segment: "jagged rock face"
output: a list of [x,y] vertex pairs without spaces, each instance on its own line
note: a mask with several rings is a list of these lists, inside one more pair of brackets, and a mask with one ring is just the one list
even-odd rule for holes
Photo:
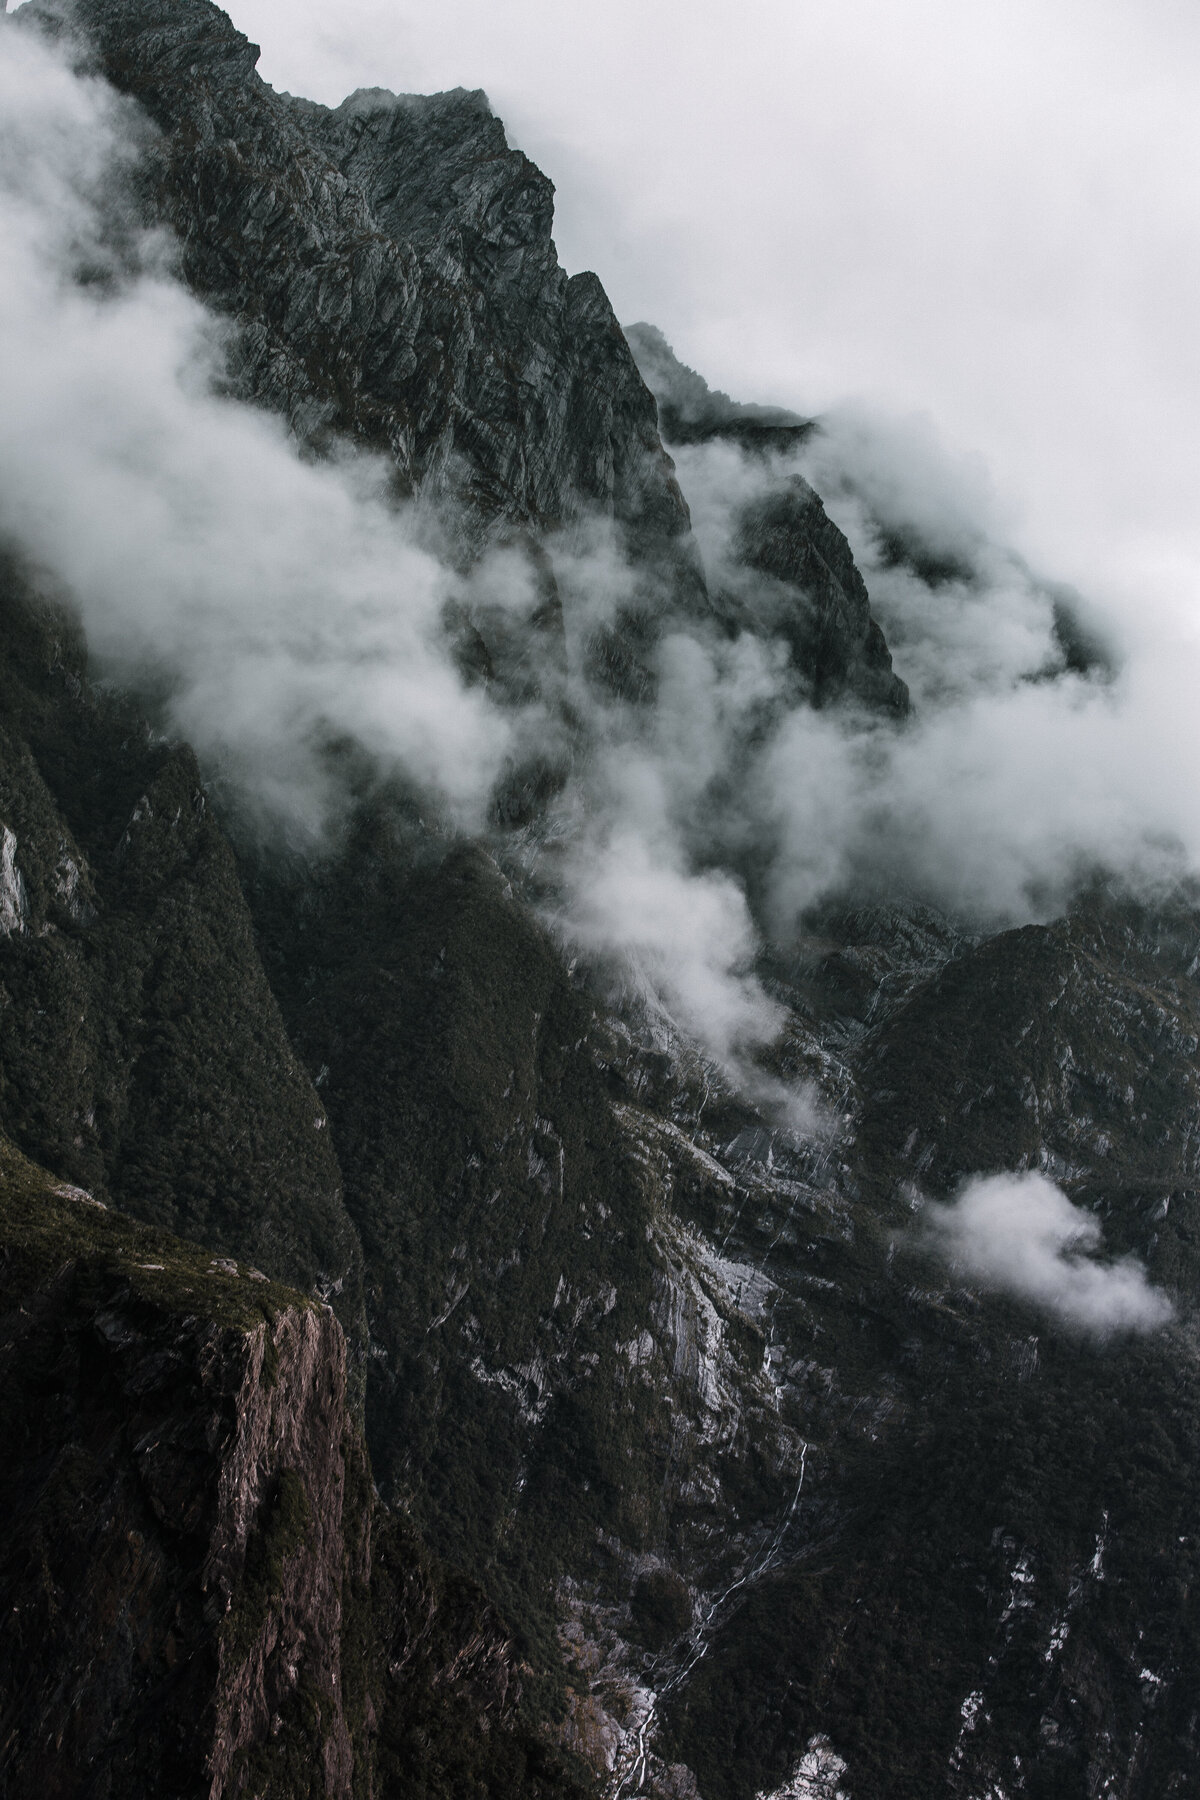
[[[690,1763],[706,1796],[788,1789],[798,1747],[825,1732],[847,1764],[846,1790],[885,1796],[973,1796],[997,1789],[1040,1796],[1186,1793],[1195,1780],[1196,1720],[1189,1678],[1198,1647],[1191,1587],[1197,1516],[1190,1469],[1199,1421],[1190,1390],[1191,1324],[1144,1343],[1084,1343],[1027,1307],[963,1288],[919,1256],[903,1194],[909,1183],[941,1195],[978,1170],[1042,1166],[1101,1218],[1114,1252],[1137,1251],[1153,1276],[1182,1298],[1194,1292],[1196,1191],[1189,1122],[1194,1110],[1197,913],[1184,897],[1156,912],[1096,892],[1065,920],[964,945],[920,917],[888,924],[878,908],[823,918],[810,973],[794,972],[799,1013],[843,1019],[833,1039],[853,1113],[845,1169],[826,1198],[847,1228],[824,1242],[801,1212],[764,1267],[779,1291],[772,1310],[776,1339],[796,1361],[782,1372],[782,1411],[809,1445],[818,1480],[801,1500],[794,1561],[758,1581],[667,1713],[661,1753]],[[730,1215],[711,1195],[699,1216],[718,1233]],[[730,1252],[745,1258],[745,1226],[731,1219]],[[857,1432],[855,1410],[874,1414]]]
[[[173,228],[188,285],[238,326],[230,366],[235,389],[286,415],[299,437],[317,446],[343,434],[389,454],[402,487],[439,502],[450,554],[470,556],[491,532],[533,527],[543,532],[587,514],[614,521],[639,584],[640,600],[592,649],[589,672],[622,695],[650,695],[655,622],[671,611],[743,623],[707,598],[683,499],[658,434],[659,412],[596,276],[562,271],[551,238],[553,185],[506,140],[482,93],[459,90],[427,98],[365,89],[332,110],[275,93],[253,73],[257,52],[207,0],[34,0],[29,19],[63,17],[86,35],[107,78],[147,109],[163,134],[149,146],[139,182],[151,217]],[[746,565],[780,576],[796,619],[789,641],[804,677],[821,700],[844,695],[899,712],[907,703],[844,541],[817,504],[793,511],[781,575],[775,521],[744,520]],[[810,427],[775,409],[739,407],[701,385],[708,402],[664,411],[663,423],[696,414],[685,441],[746,429],[759,449],[800,438]]]
[[0,836],[0,933],[7,935],[25,930],[28,906],[23,877],[16,863],[17,840],[12,831],[5,825]]
[[737,548],[743,565],[781,584],[770,623],[787,644],[794,668],[808,681],[815,704],[852,698],[874,709],[901,716],[909,710],[908,689],[892,668],[892,659],[879,626],[871,615],[868,593],[844,535],[829,518],[817,494],[798,476],[743,508],[737,525]]
[[798,447],[817,428],[813,422],[781,408],[736,402],[721,390],[712,390],[702,376],[679,361],[659,328],[642,322],[625,327],[625,335],[645,381],[657,400],[660,429],[666,444],[704,443],[714,438],[728,439],[755,450],[784,450]]
[[380,226],[399,243],[409,245],[464,309],[443,351],[450,363],[430,385],[453,410],[452,437],[435,452],[441,464],[457,456],[469,468],[468,489],[486,516],[553,524],[591,506],[626,526],[633,554],[653,561],[686,532],[686,511],[657,438],[655,414],[603,290],[594,274],[566,277],[551,242],[553,184],[521,154],[508,148],[503,129],[480,92],[418,97],[372,91],[354,95],[333,112],[298,102],[314,139],[364,196]]
[[1143,907],[1094,896],[1061,922],[1000,934],[949,960],[875,1033],[862,1067],[864,1118],[861,1150],[881,1189],[914,1178],[936,1193],[946,1193],[973,1170],[1042,1166],[1107,1211],[1120,1196],[1151,1217],[1173,1190],[1186,1190],[1197,1180],[1196,1149],[1190,1127],[1199,1073],[1200,1016],[1194,970],[1200,920],[1183,900],[1152,914]]
[[[0,828],[0,1124],[56,1173],[208,1241],[200,1267],[140,1235],[89,1274],[75,1248],[9,1289],[13,1463],[7,1497],[18,1604],[79,1593],[79,1642],[146,1603],[143,1666],[129,1634],[76,1748],[126,1783],[269,1780],[278,1792],[514,1793],[562,1792],[562,1772],[515,1716],[518,1688],[618,1792],[722,1800],[841,1791],[878,1800],[1022,1791],[1051,1800],[1153,1800],[1197,1786],[1196,1349],[1187,1315],[1161,1340],[1096,1347],[930,1263],[911,1239],[906,1183],[946,1198],[961,1176],[999,1167],[1049,1169],[1185,1304],[1195,1285],[1196,912],[1186,896],[1155,915],[1099,893],[1061,922],[988,938],[912,904],[830,905],[763,969],[788,1016],[779,1066],[815,1082],[840,1128],[797,1146],[663,1034],[603,1015],[489,855],[436,841],[398,800],[373,789],[336,852],[308,868],[228,849],[189,754],[88,690],[78,644],[10,582],[5,603]],[[779,482],[739,520],[731,592],[705,596],[648,397],[594,278],[565,279],[550,245],[549,190],[475,95],[356,96],[334,112],[273,94],[255,76],[253,47],[201,1],[79,0],[103,69],[158,122],[141,199],[176,230],[188,282],[233,321],[234,389],[284,413],[310,447],[342,434],[389,454],[405,490],[465,497],[464,558],[492,531],[542,531],[590,507],[620,526],[659,606],[786,638],[800,694],[905,709],[846,542],[804,484]],[[371,1496],[369,1470],[344,1429],[340,1340],[328,1317],[296,1300],[272,1322],[277,1397],[262,1326],[153,1288],[180,1257],[207,1294],[252,1293],[248,1275],[208,1270],[213,1248],[328,1290],[353,1331],[366,1307],[366,1418],[382,1487],[467,1574],[450,1577]],[[638,354],[673,383],[660,420],[681,441],[792,449],[808,427],[682,382],[642,332]],[[52,1620],[21,1714],[31,1782],[54,1792],[42,1721],[60,1721],[73,1644]],[[621,619],[599,656],[619,690],[653,697],[653,627]],[[466,621],[463,637],[485,678],[520,691],[522,667]],[[187,1673],[154,1684],[172,1634],[188,1633]],[[37,1538],[68,1573],[41,1587]],[[534,781],[512,799],[514,823],[537,813]],[[207,1568],[231,1626],[203,1611]],[[44,1504],[64,1529],[36,1538]]]
[[[510,148],[482,93],[459,91],[430,98],[362,92],[333,111],[276,94],[253,72],[258,50],[207,0],[74,0],[58,10],[93,44],[106,77],[143,105],[162,131],[146,170],[147,204],[177,235],[188,285],[239,326],[233,361],[237,389],[284,413],[308,442],[339,432],[388,453],[408,490],[455,497],[456,527],[472,537],[496,523],[552,525],[592,508],[626,528],[634,555],[688,590],[695,576],[681,546],[688,515],[657,435],[654,407],[598,280],[591,273],[567,278],[551,243],[552,185],[524,156]],[[41,0],[30,12],[55,16]]]
[[[3,1399],[6,1454],[3,1482],[3,1733],[8,1791],[52,1795],[234,1794],[275,1761],[313,1756],[326,1794],[350,1796],[353,1759],[341,1664],[345,1460],[357,1453],[346,1409],[345,1346],[332,1315],[248,1273],[56,1190],[7,1152],[2,1173]],[[281,1720],[288,1721],[290,1743],[276,1745]]]
[[736,403],[678,361],[660,330],[640,323],[627,328],[627,336],[642,373],[657,400],[660,430],[668,444],[702,445],[725,439],[740,445],[760,467],[759,492],[738,510],[726,571],[709,571],[709,582],[716,587],[715,608],[726,629],[779,637],[786,645],[802,690],[816,705],[849,700],[893,716],[904,716],[909,706],[908,688],[895,674],[884,635],[871,614],[869,596],[848,543],[809,484],[779,461],[802,445],[819,427],[781,409]]
[[[1195,1279],[1189,1162],[1162,1129],[1189,1115],[1195,916],[1144,916],[1099,898],[1067,922],[973,943],[928,911],[879,908],[830,912],[778,973],[797,1036],[853,1114],[853,1135],[830,1166],[791,1165],[748,1110],[689,1093],[670,1066],[604,1030],[493,865],[476,852],[429,856],[383,822],[328,880],[250,869],[254,918],[286,1019],[313,1071],[366,1250],[374,1354],[367,1411],[386,1483],[497,1593],[526,1596],[519,1649],[466,1598],[448,1644],[446,1599],[412,1546],[380,1551],[355,1586],[366,1668],[407,1667],[406,1698],[374,1702],[373,1758],[414,1791],[472,1719],[507,1716],[521,1655],[538,1657],[556,1580],[571,1670],[571,1741],[625,1779],[645,1695],[659,1691],[657,1789],[735,1797],[783,1783],[825,1732],[853,1793],[967,1796],[1041,1757],[1040,1794],[1084,1794],[1109,1775],[1146,1800],[1189,1778],[1195,1628],[1189,1583],[1196,1417],[1179,1383],[1193,1356],[1184,1336],[1108,1355],[1059,1340],[1019,1307],[948,1292],[937,1273],[887,1248],[898,1183],[914,1175],[938,1192],[990,1157],[1075,1160],[1108,1206],[1115,1247],[1136,1248],[1177,1292]],[[115,762],[66,641],[15,603],[8,616],[9,815],[30,927],[3,940],[8,957],[100,942],[122,890],[100,847],[120,842],[147,784],[144,737]],[[119,968],[154,938],[161,892],[204,893],[210,865],[193,844],[187,863],[139,863],[137,930],[107,953]],[[248,1743],[280,1696],[265,1647],[230,1677],[226,1734]],[[484,1755],[509,1759],[513,1792],[537,1791],[532,1748],[494,1731]],[[310,1756],[304,1708],[287,1713],[278,1752]],[[174,1388],[172,1433],[186,1444],[195,1391]],[[340,1727],[319,1754],[339,1781],[345,1753]],[[15,1387],[38,1358],[24,1336],[14,1340]],[[50,1314],[54,1355],[84,1327]],[[291,1512],[268,1498],[263,1531],[283,1533]],[[84,1533],[71,1553],[104,1569],[102,1547]],[[138,1029],[118,1013],[109,1025],[114,1054]],[[662,1588],[676,1606],[647,1620],[646,1596]],[[696,1633],[705,1653],[673,1689]],[[110,1434],[94,1479],[114,1482]],[[245,1165],[268,1182],[270,1150]],[[739,1582],[740,1606],[708,1608]],[[83,1172],[52,1139],[61,1173]],[[1090,1572],[1103,1533],[1102,1581]]]
[[48,1177],[0,1139],[0,1412],[7,1454],[0,1478],[0,1736],[4,1793],[123,1800],[319,1795],[328,1800],[471,1791],[482,1778],[495,1796],[578,1794],[560,1761],[518,1718],[521,1684],[516,1648],[479,1589],[434,1565],[408,1529],[377,1504],[360,1431],[347,1404],[346,1340],[331,1312],[233,1262],[129,1221]]
[[[633,1097],[627,1052],[569,981],[559,953],[488,857],[464,848],[419,858],[375,829],[302,891],[259,866],[248,883],[272,973],[298,1044],[319,1077],[345,1175],[347,1204],[361,1233],[367,1268],[371,1344],[366,1418],[382,1492],[404,1503],[438,1551],[473,1570],[488,1570],[508,1616],[553,1663],[554,1588],[563,1571],[591,1565],[598,1531],[646,1553],[667,1542],[686,1561],[707,1532],[713,1494],[720,1489],[717,1468],[686,1473],[710,1457],[736,1462],[745,1453],[750,1414],[765,1408],[753,1385],[762,1354],[761,1331],[726,1300],[729,1334],[705,1297],[660,1199],[668,1159],[622,1107]],[[761,1420],[765,1445],[778,1422]]]

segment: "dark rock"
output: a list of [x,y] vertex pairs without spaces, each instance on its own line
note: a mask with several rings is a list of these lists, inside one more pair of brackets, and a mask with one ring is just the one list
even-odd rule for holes
[[877,622],[871,617],[869,596],[844,535],[829,518],[819,497],[801,477],[787,472],[784,454],[798,449],[817,426],[781,409],[734,402],[677,359],[662,333],[652,325],[638,324],[625,329],[640,369],[658,403],[660,427],[667,443],[702,444],[717,439],[732,440],[761,460],[760,494],[742,509],[728,553],[735,570],[729,591],[717,593],[714,607],[726,630],[778,635],[787,643],[802,689],[817,705],[847,699],[897,717],[907,714],[909,703],[906,685],[893,673],[890,653]]
[[[816,705],[847,698],[902,718],[909,710],[908,688],[892,671],[892,659],[880,628],[871,615],[868,593],[845,537],[828,516],[815,490],[797,476],[745,507],[738,522],[736,551],[743,564],[781,586],[772,598],[769,623],[788,643],[794,665],[809,684]],[[765,598],[756,590],[755,605],[761,607]]]
[[474,542],[496,521],[549,527],[593,509],[623,526],[636,559],[660,567],[672,587],[695,585],[685,549],[688,515],[657,435],[655,409],[600,284],[592,273],[567,278],[551,243],[552,185],[506,138],[482,93],[460,90],[430,98],[361,91],[333,111],[274,92],[254,73],[258,52],[208,0],[33,0],[27,22],[64,20],[85,35],[105,76],[144,107],[161,130],[142,175],[145,207],[178,235],[181,271],[192,289],[238,326],[231,370],[237,390],[285,414],[306,443],[343,433],[392,457],[401,487],[454,501],[454,526]]
[[486,1774],[492,1795],[576,1795],[562,1763],[518,1719],[521,1683],[514,1643],[478,1588],[434,1564],[410,1531],[377,1505],[359,1429],[347,1408],[345,1337],[330,1311],[285,1288],[212,1269],[209,1254],[66,1193],[0,1139],[0,1412],[7,1453],[0,1477],[0,1779],[5,1793],[110,1799],[320,1794],[330,1800],[465,1790]]
[[669,1570],[653,1570],[638,1579],[631,1600],[634,1633],[653,1650],[659,1650],[686,1631],[692,1622],[692,1605],[686,1586],[680,1578]]
[[361,1254],[345,1208],[323,1106],[290,1046],[259,959],[236,867],[190,751],[155,737],[129,704],[91,688],[79,636],[63,610],[40,600],[11,562],[0,567],[0,623],[6,650],[0,669],[0,817],[14,835],[29,909],[28,930],[0,937],[0,1127],[41,1164],[103,1198],[119,1190],[122,1206],[145,1221],[191,1235],[305,1288],[325,1282],[348,1329],[361,1333]]
[[778,407],[736,402],[720,390],[712,390],[702,376],[678,360],[659,328],[644,322],[625,326],[625,334],[642,376],[657,401],[660,431],[666,444],[693,444],[724,438],[738,443],[745,449],[763,452],[794,450],[817,429],[815,422]]
[[207,1253],[67,1197],[8,1149],[0,1148],[0,1291],[5,1464],[0,1490],[4,1550],[0,1573],[6,1628],[0,1639],[4,1766],[9,1793],[121,1796],[239,1792],[245,1766],[271,1756],[278,1719],[292,1715],[330,1795],[350,1795],[353,1756],[340,1682],[344,1462],[357,1452],[346,1408],[345,1345],[333,1316],[286,1289],[209,1273]]
[[[494,801],[513,866],[441,837],[376,773],[360,771],[343,837],[310,863],[227,843],[189,751],[158,736],[132,702],[90,688],[79,633],[8,569],[0,614],[0,1081],[4,1420],[0,1764],[17,1794],[548,1795],[573,1785],[550,1743],[562,1733],[621,1791],[739,1800],[803,1779],[813,1759],[874,1800],[1023,1791],[1042,1800],[1145,1799],[1196,1790],[1200,1416],[1191,1325],[1137,1343],[1087,1344],[920,1254],[910,1228],[913,1189],[943,1196],[983,1169],[1043,1168],[1104,1221],[1108,1250],[1140,1256],[1183,1313],[1197,1282],[1198,920],[1192,894],[1136,902],[1096,883],[1061,921],[989,936],[897,896],[841,896],[760,968],[788,1020],[776,1063],[818,1084],[830,1127],[801,1142],[703,1062],[662,1017],[604,1010],[546,933],[519,849],[578,748],[506,771]],[[662,623],[683,617],[788,642],[795,700],[906,710],[847,542],[786,462],[807,422],[714,395],[643,327],[632,332],[669,436],[734,438],[763,480],[732,545],[729,592],[707,595],[649,394],[594,276],[565,277],[550,243],[550,189],[476,95],[357,95],[333,111],[272,93],[254,74],[255,49],[203,0],[77,0],[97,65],[155,121],[137,179],[142,215],[172,227],[185,280],[229,322],[229,390],[286,414],[308,454],[347,440],[385,454],[460,568],[500,545],[531,559],[536,600],[519,629],[477,604],[447,620],[461,667],[501,698],[563,706],[566,639],[545,536],[589,512],[611,525],[639,574],[635,603],[583,652],[597,683],[651,703]],[[963,570],[901,533],[890,548],[936,582]],[[383,1500],[346,1401],[359,1375]],[[1063,664],[1096,673],[1096,659],[1063,611]],[[311,1292],[327,1293],[353,1335],[349,1379],[342,1332]],[[660,1696],[653,1723],[630,1708],[635,1681]],[[36,0],[17,19],[66,17]]]

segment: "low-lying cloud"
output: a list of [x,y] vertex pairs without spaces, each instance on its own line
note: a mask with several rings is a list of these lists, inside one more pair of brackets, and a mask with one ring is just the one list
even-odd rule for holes
[[1149,1333],[1167,1324],[1174,1310],[1167,1296],[1149,1282],[1143,1263],[1131,1256],[1109,1261],[1099,1259],[1102,1235],[1098,1222],[1041,1173],[1025,1172],[979,1177],[969,1181],[951,1204],[926,1203],[921,1215],[921,1235],[967,1283],[1011,1296],[1032,1306],[1067,1327],[1101,1338],[1122,1332]]
[[[119,217],[124,171],[148,125],[101,81],[79,77],[33,33],[0,25],[0,297],[5,404],[0,416],[0,527],[44,579],[78,605],[97,667],[153,696],[167,728],[193,743],[206,767],[259,830],[317,849],[349,805],[339,750],[352,745],[380,774],[403,780],[449,829],[486,831],[497,781],[531,752],[562,754],[561,672],[534,666],[533,695],[503,700],[462,676],[454,652],[454,620],[466,609],[535,660],[540,642],[524,625],[539,602],[533,572],[517,548],[496,548],[467,575],[443,566],[424,546],[417,519],[387,495],[387,468],[360,454],[317,463],[302,459],[279,419],[219,394],[226,328],[187,294],[171,273],[171,246]],[[719,1065],[789,1112],[794,1096],[755,1071],[754,1055],[776,1032],[781,1016],[752,972],[758,936],[736,878],[697,866],[683,832],[682,784],[690,795],[720,767],[724,741],[687,707],[708,678],[706,657],[683,637],[663,653],[663,704],[654,714],[599,699],[576,679],[574,698],[594,742],[558,812],[552,866],[562,901],[550,909],[564,937],[664,1009]],[[633,593],[635,582],[604,526],[585,524],[554,551],[567,605],[567,655],[578,669],[589,638]]]
[[706,567],[715,583],[728,582],[738,517],[757,495],[798,475],[811,481],[848,537],[900,674],[913,692],[914,716],[900,728],[847,708],[783,708],[743,765],[738,801],[741,818],[751,817],[764,878],[765,928],[785,940],[805,910],[835,890],[913,895],[988,927],[1048,918],[1061,911],[1083,878],[1099,868],[1151,889],[1200,866],[1200,793],[1190,775],[1200,747],[1193,696],[1200,678],[1200,643],[1194,625],[1148,604],[1141,622],[1107,620],[1037,575],[995,537],[1004,526],[981,472],[942,453],[926,424],[881,423],[857,412],[833,415],[795,452],[763,456],[722,441],[678,448],[675,455]]
[[132,268],[109,270],[109,281],[82,285],[72,275],[108,257],[95,195],[119,190],[130,116],[103,83],[78,79],[26,31],[7,26],[0,75],[0,296],[4,320],[4,406],[0,415],[0,521],[28,555],[76,598],[99,664],[163,689],[168,721],[267,815],[303,838],[325,829],[340,800],[327,769],[327,746],[350,737],[387,767],[401,769],[464,826],[476,825],[511,729],[457,674],[440,638],[448,579],[386,498],[386,470],[361,457],[323,466],[301,461],[278,419],[214,393],[222,341],[212,318],[172,279],[154,239],[131,239]]
[[[539,754],[570,777],[523,845],[563,939],[640,994],[776,1115],[812,1125],[812,1107],[759,1067],[784,1017],[755,970],[764,937],[788,941],[808,908],[840,889],[924,897],[985,924],[1049,916],[1096,864],[1151,881],[1200,865],[1200,791],[1193,782],[1200,645],[1184,633],[1126,633],[1123,671],[1072,672],[1063,656],[1057,595],[1001,545],[1002,526],[980,470],[948,463],[927,429],[885,428],[861,414],[834,415],[797,450],[762,457],[725,441],[687,447],[676,458],[711,587],[735,588],[746,628],[731,637],[701,620],[667,616],[655,654],[656,702],[633,705],[585,679],[588,643],[639,591],[610,526],[585,520],[547,548],[563,602],[565,646],[533,628],[539,579],[518,547],[496,548],[466,576],[434,556],[414,514],[388,496],[386,466],[360,455],[304,461],[279,420],[218,393],[227,332],[173,278],[170,245],[121,216],[123,173],[149,126],[102,82],[80,78],[32,33],[5,24],[0,80],[0,295],[5,406],[0,415],[0,528],[79,608],[99,668],[142,688],[261,830],[320,846],[349,802],[340,750],[407,785],[447,829],[487,832],[498,781]],[[917,709],[904,726],[843,706],[816,710],[800,696],[778,628],[782,587],[737,564],[740,512],[795,474],[811,478],[849,538]],[[465,613],[490,622],[516,670],[506,693],[465,679],[454,652],[454,621]]]

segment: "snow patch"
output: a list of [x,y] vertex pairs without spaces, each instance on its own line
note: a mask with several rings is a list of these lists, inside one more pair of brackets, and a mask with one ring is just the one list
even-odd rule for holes
[[0,935],[10,935],[25,931],[28,907],[24,882],[16,864],[17,838],[7,826],[0,826]]
[[90,1205],[101,1210],[107,1210],[105,1203],[96,1199],[89,1191],[75,1185],[66,1183],[53,1183],[52,1190],[57,1196],[77,1203]]
[[848,1792],[840,1786],[841,1778],[848,1772],[848,1765],[833,1749],[828,1738],[823,1735],[816,1735],[810,1739],[804,1754],[786,1784],[771,1792],[760,1791],[755,1800],[851,1800]]

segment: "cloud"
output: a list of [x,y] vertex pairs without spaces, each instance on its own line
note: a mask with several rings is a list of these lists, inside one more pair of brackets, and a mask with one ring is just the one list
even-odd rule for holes
[[632,576],[609,533],[594,525],[550,546],[564,601],[571,669],[570,698],[583,732],[571,780],[547,826],[543,869],[552,875],[558,895],[549,915],[571,948],[607,970],[619,987],[698,1043],[721,1071],[793,1129],[811,1129],[816,1115],[811,1099],[768,1077],[756,1058],[779,1034],[785,1015],[754,973],[761,938],[739,875],[720,860],[721,818],[712,794],[735,767],[747,720],[780,689],[781,653],[776,645],[745,636],[731,643],[691,630],[668,630],[655,652],[656,696],[653,706],[625,703],[584,679],[588,634],[609,624],[633,591]]
[[[1150,892],[1200,866],[1200,792],[1190,774],[1200,756],[1200,732],[1193,697],[1200,680],[1200,639],[1194,622],[1148,607],[1141,622],[1108,620],[1039,575],[996,537],[1005,520],[978,468],[944,451],[926,422],[879,419],[862,409],[832,418],[796,452],[764,457],[727,442],[680,447],[675,460],[711,582],[736,589],[769,634],[780,600],[767,583],[755,601],[753,572],[733,568],[737,518],[755,496],[797,474],[813,480],[850,541],[901,674],[914,694],[914,716],[899,727],[848,709],[779,706],[725,737],[740,757],[730,808],[754,846],[763,925],[776,938],[790,938],[803,911],[838,889],[920,897],[987,928],[1055,916],[1088,874],[1100,868]],[[1064,628],[1094,645],[1091,670],[1070,666]],[[709,806],[712,840],[730,850],[734,841]]]
[[364,0],[230,0],[234,20],[262,45],[266,79],[335,104],[353,86],[380,82],[397,88],[485,87],[516,139],[557,183],[557,238],[565,267],[598,270],[621,317],[656,321],[688,363],[740,400],[776,401],[809,416],[852,394],[899,412],[928,409],[946,436],[981,452],[1020,517],[1012,535],[1028,557],[1135,614],[1156,601],[1145,585],[1153,572],[1195,596],[1200,549],[1194,497],[1200,382],[1193,321],[1200,310],[1200,244],[1189,172],[1200,148],[1200,12],[1186,0],[980,0],[859,0],[842,8],[763,0],[750,11],[712,0],[690,10],[685,30],[671,0],[618,0],[594,13],[533,0],[449,0],[435,9]]
[[623,977],[648,994],[662,995],[673,1021],[708,1047],[715,1058],[729,1068],[747,1052],[775,1037],[783,1022],[783,1010],[768,999],[752,973],[758,941],[742,891],[729,876],[716,870],[698,873],[685,868],[670,842],[652,837],[618,815],[607,820],[595,839],[584,838],[573,847],[567,871],[570,910],[563,926],[573,942],[587,955],[617,960]]
[[927,1203],[921,1213],[921,1236],[969,1283],[1012,1296],[1044,1312],[1063,1325],[1100,1338],[1119,1332],[1151,1333],[1168,1323],[1174,1309],[1165,1293],[1151,1285],[1141,1262],[1129,1256],[1113,1261],[1100,1261],[1101,1227],[1089,1213],[1075,1205],[1046,1176],[1031,1172],[977,1177],[967,1182],[952,1204]]
[[[986,923],[1049,916],[1096,863],[1151,882],[1200,864],[1200,794],[1190,776],[1200,744],[1194,714],[1200,647],[1187,625],[1123,625],[1124,670],[1111,682],[1065,672],[1053,591],[1000,542],[1005,518],[978,466],[947,455],[929,426],[842,410],[798,454],[763,459],[721,442],[681,450],[678,467],[711,583],[735,590],[755,628],[730,637],[697,620],[669,619],[655,656],[655,704],[627,705],[585,679],[589,643],[641,594],[610,527],[586,519],[547,548],[563,601],[565,648],[536,625],[543,589],[518,548],[496,549],[466,576],[440,563],[369,457],[304,462],[277,419],[214,392],[226,330],[185,293],[171,273],[171,246],[123,216],[124,173],[147,127],[101,83],[77,78],[32,35],[6,25],[0,76],[0,294],[5,407],[0,416],[0,525],[79,606],[100,669],[141,688],[260,828],[318,844],[347,806],[346,762],[402,782],[450,829],[486,831],[494,787],[507,768],[543,755],[569,777],[560,799],[521,843],[562,937],[670,1015],[743,1088],[792,1117],[792,1099],[760,1066],[782,1016],[755,969],[764,933],[787,942],[804,910],[838,889],[917,894]],[[766,487],[797,473],[812,476],[851,540],[919,709],[907,727],[798,701],[777,632],[782,590],[736,565],[737,517]],[[506,676],[488,688],[465,682],[453,653],[453,621],[465,610],[489,623]],[[563,698],[580,728],[568,745]]]
[[[95,197],[118,195],[131,142],[130,113],[102,84],[75,78],[33,35],[8,27],[0,73],[0,267],[5,403],[0,416],[0,521],[29,557],[77,600],[99,665],[161,689],[168,723],[269,816],[305,838],[326,828],[341,799],[327,751],[350,738],[387,770],[400,770],[461,826],[479,825],[512,728],[454,669],[441,626],[452,583],[386,496],[386,469],[358,456],[320,466],[300,459],[279,420],[216,395],[221,330],[172,278],[157,240],[129,238],[125,267],[114,266],[108,218]],[[110,281],[79,285],[77,272],[107,263]]]
[[[0,26],[0,296],[5,404],[0,416],[0,527],[81,613],[96,666],[152,698],[167,729],[189,739],[244,821],[306,847],[319,846],[349,805],[346,764],[401,780],[453,830],[485,832],[495,783],[508,765],[538,754],[565,760],[561,647],[533,624],[545,596],[519,548],[494,548],[467,576],[443,566],[419,541],[414,518],[387,497],[387,469],[366,457],[302,461],[280,420],[217,393],[225,330],[172,278],[171,246],[114,217],[143,124],[103,83],[79,79],[33,34]],[[636,596],[638,583],[603,522],[586,521],[552,548],[565,605],[572,702],[584,726],[571,785],[534,856],[559,893],[550,911],[563,936],[666,1012],[726,1073],[793,1118],[793,1096],[756,1068],[782,1017],[753,972],[758,937],[736,877],[697,863],[696,818],[705,787],[729,762],[727,733],[755,692],[771,687],[770,659],[750,641],[719,654],[680,634],[662,646],[657,708],[627,707],[582,680],[589,639]],[[454,659],[450,624],[465,611],[486,622],[504,682],[466,686]]]

